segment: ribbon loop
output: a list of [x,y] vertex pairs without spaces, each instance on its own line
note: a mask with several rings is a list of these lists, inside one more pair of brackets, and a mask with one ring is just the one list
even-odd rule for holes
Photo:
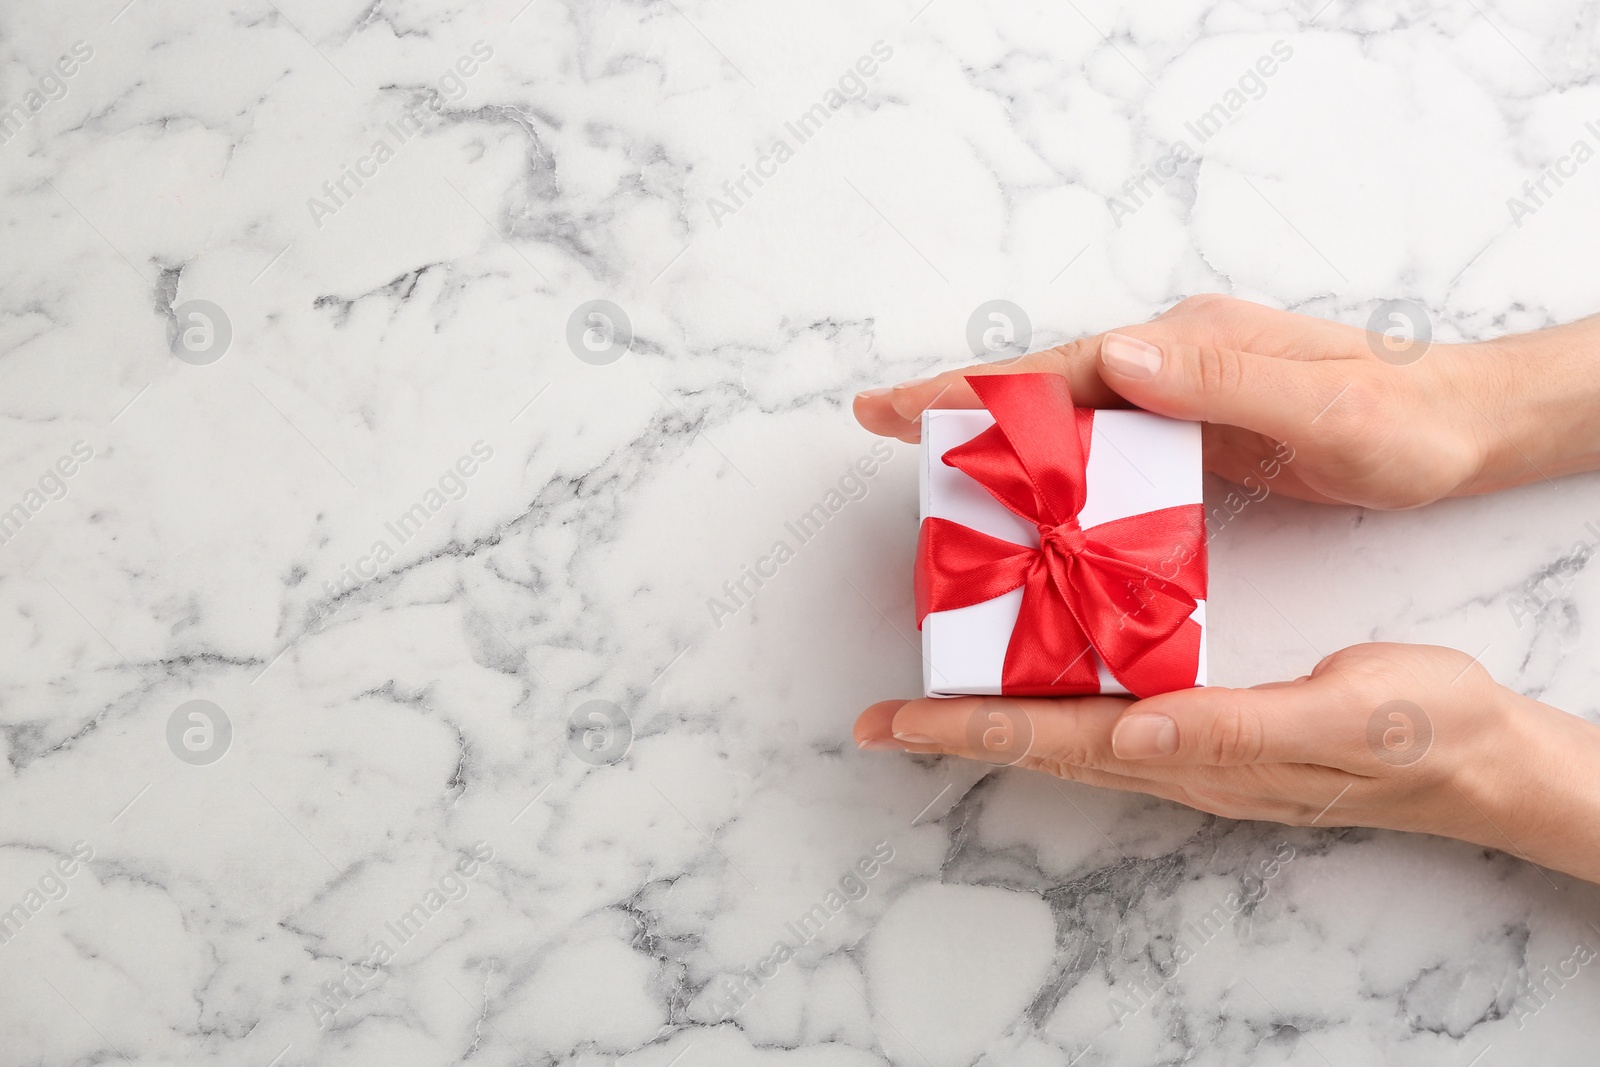
[[1139,698],[1194,685],[1200,633],[1190,616],[1206,592],[1204,509],[1197,503],[1126,517],[1084,530],[1078,518],[1086,499],[1086,473],[1094,412],[1075,408],[1063,377],[1052,374],[970,376],[967,380],[996,421],[994,426],[945,454],[943,461],[982,484],[1000,504],[1038,528],[1040,547],[1013,544],[942,518],[925,518],[919,536],[916,571],[918,628],[928,614],[977,604],[1021,587],[1023,603],[1006,651],[1001,691],[1009,695],[1053,695],[1098,692],[1099,686],[1093,652],[1128,691]]

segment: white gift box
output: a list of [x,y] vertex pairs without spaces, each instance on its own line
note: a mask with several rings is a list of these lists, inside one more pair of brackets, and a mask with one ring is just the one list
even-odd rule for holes
[[[1101,523],[1171,507],[1203,504],[1200,426],[1140,411],[1103,410],[1095,412],[1086,476],[1086,499],[1078,521],[1085,531]],[[930,612],[921,623],[924,690],[929,697],[1000,694],[1006,652],[1021,606],[1024,591],[1020,588],[993,599],[954,610]],[[965,443],[994,424],[994,417],[985,409],[936,409],[923,412],[920,480],[921,518],[940,517],[1007,541],[1038,548],[1038,529],[1007,509],[973,478],[942,461],[946,451]],[[1191,616],[1202,629],[1195,685],[1206,685],[1205,603],[1202,599]],[[1126,695],[1127,691],[1094,655],[1102,694]]]

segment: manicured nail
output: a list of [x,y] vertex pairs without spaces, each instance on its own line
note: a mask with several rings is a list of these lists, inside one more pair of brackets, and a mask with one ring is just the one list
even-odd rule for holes
[[1103,338],[1101,353],[1103,362],[1112,370],[1126,377],[1137,379],[1149,379],[1154,377],[1161,367],[1162,354],[1159,348],[1140,340],[1124,335],[1110,333]]
[[924,377],[902,381],[893,387],[895,389],[909,389],[927,383],[933,379]]
[[1126,759],[1144,759],[1172,755],[1178,749],[1178,733],[1176,723],[1166,716],[1155,714],[1137,714],[1124,719],[1115,728],[1112,740],[1115,756]]
[[862,391],[856,394],[857,399],[873,399],[888,395],[892,390],[888,387],[874,387]]
[[934,738],[912,733],[906,733],[896,732],[894,736],[899,740],[909,744],[932,745],[936,745],[940,743]]
[[885,739],[868,739],[858,742],[858,748],[864,751],[904,751],[904,746],[896,741]]

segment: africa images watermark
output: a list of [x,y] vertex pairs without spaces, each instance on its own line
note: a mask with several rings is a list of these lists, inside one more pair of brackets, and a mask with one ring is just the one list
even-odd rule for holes
[[1246,475],[1239,481],[1237,489],[1230,489],[1220,504],[1207,512],[1205,523],[1207,544],[1215,539],[1227,525],[1250,505],[1266,499],[1271,493],[1270,484],[1295,457],[1294,448],[1286,442],[1279,442],[1271,455],[1258,461],[1255,472]]
[[[420,499],[392,520],[384,523],[384,530],[394,538],[396,546],[405,544],[416,537],[425,524],[444,510],[449,503],[459,501],[467,495],[470,487],[469,481],[494,455],[493,447],[480,440],[473,443],[468,454],[462,454],[422,495]],[[374,541],[368,552],[352,562],[341,565],[336,581],[323,580],[323,592],[332,599],[357,589],[377,576],[397,552],[388,539],[380,537]]]
[[1514,195],[1507,199],[1507,208],[1511,221],[1519,228],[1549,202],[1564,185],[1578,174],[1579,169],[1596,156],[1600,140],[1600,121],[1591,120],[1584,125],[1585,134],[1573,142],[1568,152],[1558,157],[1545,167],[1535,179],[1530,179],[1523,184],[1521,197]]
[[1241,889],[1233,892],[1198,918],[1184,924],[1172,939],[1170,956],[1165,963],[1150,959],[1142,976],[1124,981],[1108,996],[1107,1005],[1115,1025],[1120,1029],[1169,986],[1184,967],[1198,957],[1199,952],[1214,940],[1234,918],[1258,905],[1269,894],[1270,883],[1297,854],[1293,846],[1284,841],[1275,848],[1273,859],[1263,859],[1256,866],[1258,873],[1246,873],[1241,878]]
[[1519,630],[1531,619],[1535,619],[1547,608],[1590,562],[1600,548],[1600,528],[1592,519],[1583,526],[1589,536],[1575,542],[1570,552],[1543,569],[1524,584],[1522,593],[1509,601],[1508,607]]
[[1586,942],[1580,941],[1574,947],[1571,953],[1552,967],[1547,964],[1536,974],[1531,974],[1520,986],[1509,1011],[1521,1030],[1526,1022],[1548,1006],[1555,994],[1579,976],[1581,969],[1596,959],[1597,951]]
[[23,895],[17,903],[0,913],[0,946],[7,945],[18,936],[26,925],[51,902],[59,902],[67,896],[70,888],[68,882],[81,868],[94,859],[94,849],[86,842],[81,840],[73,844],[69,855],[59,856]]
[[0,144],[8,144],[21,133],[26,126],[49,105],[64,98],[69,90],[68,83],[94,55],[93,47],[80,39],[24,92],[19,102],[0,106]]
[[337,978],[326,981],[319,988],[320,995],[308,997],[307,1004],[313,1020],[319,1028],[325,1028],[337,1013],[358,997],[385,981],[389,972],[385,969],[402,948],[415,939],[429,922],[449,905],[458,903],[468,895],[471,882],[494,857],[494,848],[481,840],[448,871],[429,887],[418,902],[384,925],[384,935],[374,940],[366,957],[345,965]]
[[713,196],[707,198],[707,209],[718,228],[753,198],[754,192],[776,176],[782,166],[794,158],[796,148],[812,139],[834,114],[842,110],[848,101],[863,99],[867,94],[869,81],[894,54],[894,48],[879,39],[824,92],[820,100],[783,126],[786,136],[774,136],[772,146],[749,164],[742,165],[738,176],[724,181],[720,189],[725,199]]
[[828,923],[848,907],[866,898],[870,888],[867,883],[895,858],[895,849],[885,840],[873,846],[870,854],[862,857],[838,879],[836,888],[831,889],[797,919],[784,925],[789,937],[777,939],[769,954],[748,965],[734,975],[724,976],[722,993],[711,1001],[712,1010],[720,1022],[732,1018],[803,948],[816,940]]
[[1295,457],[1293,447],[1284,441],[1277,445],[1272,454],[1258,461],[1255,471],[1245,475],[1235,488],[1230,488],[1220,504],[1208,510],[1205,519],[1205,538],[1200,546],[1188,541],[1181,541],[1157,565],[1157,570],[1145,573],[1137,583],[1131,582],[1127,586],[1139,604],[1138,608],[1123,615],[1118,625],[1125,626],[1130,618],[1140,614],[1155,598],[1154,582],[1167,583],[1176,580],[1180,573],[1246,508],[1271,496],[1271,483]]
[[783,524],[795,543],[781,537],[775,541],[770,550],[752,563],[742,566],[738,575],[723,584],[723,597],[712,596],[706,600],[714,627],[721,629],[725,622],[748,605],[760,589],[777,575],[782,566],[795,558],[797,549],[815,539],[833,518],[850,503],[863,499],[867,494],[870,482],[893,455],[893,448],[887,441],[877,440],[867,454],[857,459],[819,501],[792,521]]
[[0,545],[7,544],[20,533],[23,527],[48,504],[65,498],[69,491],[68,479],[74,476],[82,466],[94,458],[94,449],[80,439],[72,445],[70,453],[60,457],[39,477],[36,488],[29,488],[17,503],[0,511]]
[[459,101],[468,91],[467,79],[476,74],[494,55],[493,47],[480,39],[439,77],[437,87],[430,87],[424,100],[408,108],[396,119],[384,123],[383,130],[367,151],[353,162],[342,165],[338,174],[321,184],[322,197],[314,196],[307,199],[307,207],[316,228],[321,229],[325,219],[337,214],[367,183],[378,175],[380,167],[396,157],[398,150],[440,119],[446,103]]
[[1145,167],[1122,185],[1122,197],[1113,196],[1108,201],[1108,208],[1117,227],[1148,203],[1161,188],[1177,174],[1182,165],[1198,157],[1198,149],[1241,114],[1249,104],[1266,96],[1269,81],[1295,54],[1292,46],[1280,39],[1239,75],[1234,86],[1225,91],[1218,101],[1185,124],[1185,128],[1195,140],[1195,145],[1180,137],[1165,155]]

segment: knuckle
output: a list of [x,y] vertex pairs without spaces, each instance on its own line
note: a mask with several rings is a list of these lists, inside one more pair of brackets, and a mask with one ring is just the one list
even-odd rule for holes
[[1364,644],[1345,649],[1326,658],[1317,668],[1316,676],[1327,675],[1334,686],[1338,701],[1345,706],[1374,707],[1386,701],[1406,695],[1410,690],[1405,674],[1393,652],[1396,647],[1380,644]]
[[1084,768],[1080,765],[1063,759],[1057,756],[1030,756],[1023,757],[1019,764],[1026,769],[1038,771],[1066,781],[1079,781],[1084,774]]
[[1095,360],[1098,354],[1098,337],[1091,337],[1072,340],[1025,356],[1018,362],[1029,370],[1067,375],[1074,365]]
[[1219,293],[1200,293],[1183,298],[1170,308],[1167,315],[1181,315],[1204,311],[1216,311],[1225,310],[1235,299]]
[[1032,351],[1018,358],[1010,365],[1012,370],[1045,371],[1058,370],[1064,363],[1064,350],[1069,346],[1064,344],[1050,348]]
[[1045,769],[1058,777],[1076,780],[1084,770],[1098,769],[1104,766],[1106,761],[1086,745],[1073,744],[1064,746],[1056,746],[1051,751],[1028,757],[1038,761],[1039,769]]
[[1238,353],[1231,350],[1209,345],[1195,346],[1192,367],[1196,385],[1204,395],[1227,397],[1237,393],[1242,384],[1243,368]]
[[1264,736],[1259,718],[1236,706],[1230,706],[1218,712],[1204,737],[1202,755],[1215,765],[1231,765],[1252,763],[1258,760],[1264,750]]

